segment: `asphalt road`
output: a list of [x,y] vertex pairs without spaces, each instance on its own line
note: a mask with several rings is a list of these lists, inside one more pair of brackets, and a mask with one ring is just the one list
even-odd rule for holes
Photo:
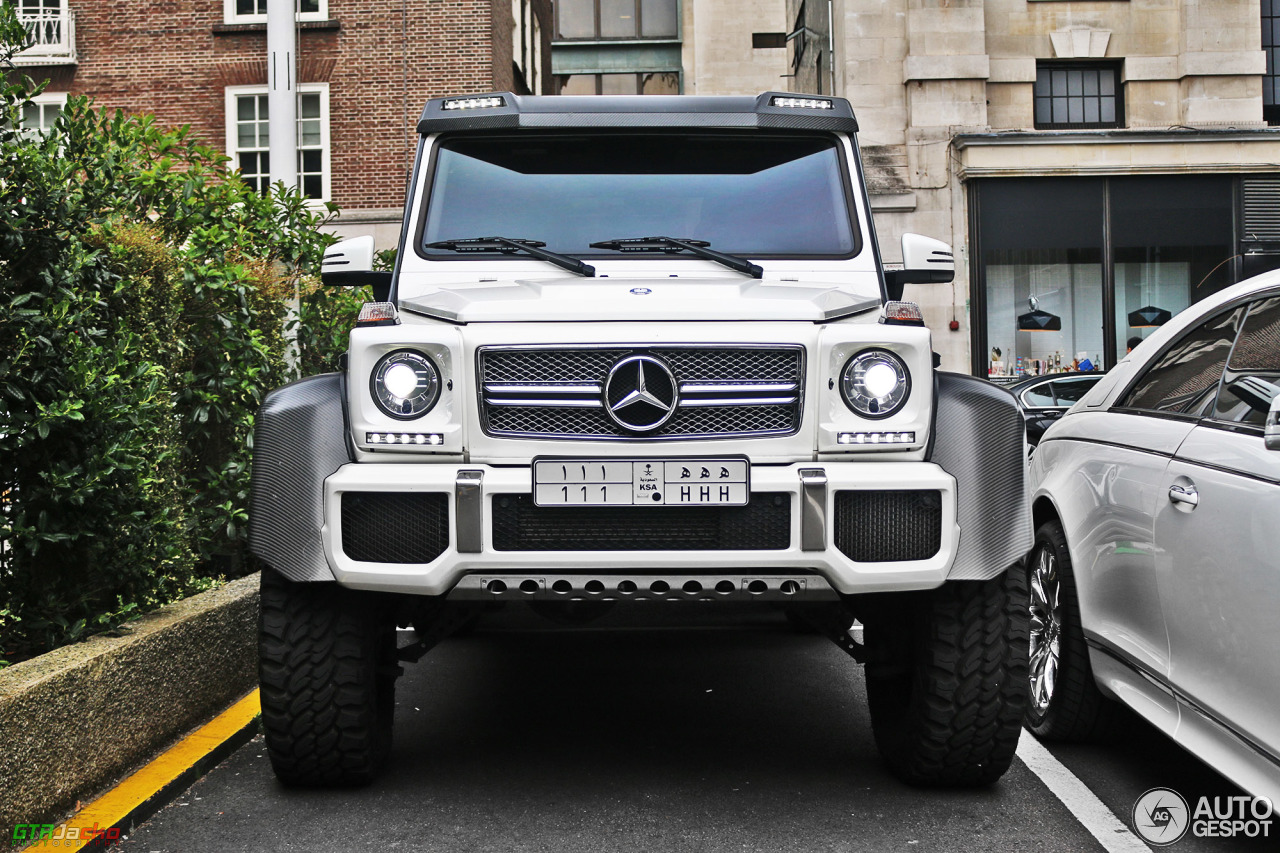
[[[1019,761],[997,785],[985,790],[919,790],[898,783],[881,767],[870,732],[861,668],[824,638],[792,632],[777,614],[760,609],[732,622],[697,618],[641,630],[616,617],[593,629],[529,631],[521,613],[489,617],[469,636],[449,639],[408,670],[398,684],[395,747],[384,776],[366,789],[294,792],[276,784],[259,735],[121,842],[127,852],[388,850],[439,851],[644,851],[1095,851],[1104,849],[1035,774]],[[1101,747],[1052,748],[1055,755],[1126,823],[1135,799],[1152,786],[1171,787],[1187,796],[1240,793],[1202,765],[1136,721],[1117,743]],[[1169,849],[1180,851],[1280,850],[1276,842],[1188,838]]]

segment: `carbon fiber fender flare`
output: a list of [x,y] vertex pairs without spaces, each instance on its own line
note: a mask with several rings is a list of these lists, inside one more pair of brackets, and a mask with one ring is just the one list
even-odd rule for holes
[[960,530],[958,550],[947,580],[985,580],[993,578],[1028,554],[1033,542],[1024,420],[1015,400],[1007,390],[980,378],[935,370],[936,385],[935,420],[929,458],[957,480],[957,520]]
[[323,486],[325,479],[351,460],[345,411],[345,374],[331,373],[305,378],[269,392],[258,413],[253,436],[248,540],[250,553],[292,581],[331,581],[335,578],[325,556],[321,534],[324,521]]

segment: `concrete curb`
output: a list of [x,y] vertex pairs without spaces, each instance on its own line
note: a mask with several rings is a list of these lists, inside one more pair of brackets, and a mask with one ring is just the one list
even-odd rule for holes
[[0,670],[0,738],[5,758],[0,764],[0,850],[9,848],[15,824],[57,823],[81,800],[87,800],[252,689],[257,681],[258,575],[254,575],[157,610],[132,623],[128,636],[94,638]]

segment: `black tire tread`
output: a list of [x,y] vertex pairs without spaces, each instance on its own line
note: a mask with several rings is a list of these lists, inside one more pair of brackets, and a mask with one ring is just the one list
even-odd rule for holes
[[1028,623],[1025,572],[1020,564],[986,582],[948,582],[933,592],[917,595],[908,613],[907,674],[883,679],[869,666],[868,689],[873,729],[877,745],[891,772],[903,781],[918,786],[984,786],[996,782],[1012,764],[1019,736],[1026,698]]
[[374,778],[389,753],[393,682],[379,675],[384,638],[394,642],[382,629],[374,602],[368,594],[343,589],[332,583],[294,583],[265,566],[261,578],[259,665],[263,729],[270,760],[278,778],[285,784],[301,786],[339,786],[367,784]]

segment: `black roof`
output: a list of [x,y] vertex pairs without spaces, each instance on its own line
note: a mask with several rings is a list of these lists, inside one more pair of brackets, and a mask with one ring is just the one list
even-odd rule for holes
[[[718,128],[808,130],[855,133],[859,129],[849,102],[842,98],[770,91],[757,96],[666,96],[648,95],[620,96],[521,96],[505,92],[428,100],[418,124],[418,133],[425,134],[459,130],[588,128],[613,129]],[[475,98],[502,98],[501,106],[445,110],[445,103]],[[832,104],[830,109],[774,106],[773,98],[797,98],[819,100]]]

